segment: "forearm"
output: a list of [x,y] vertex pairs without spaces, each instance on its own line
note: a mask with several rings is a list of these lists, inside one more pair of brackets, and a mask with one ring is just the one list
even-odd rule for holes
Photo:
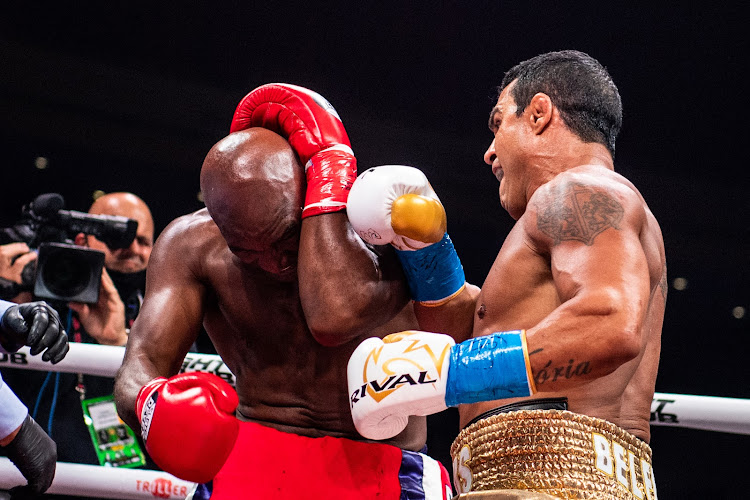
[[[115,400],[119,415],[132,427],[137,429],[139,424],[135,412],[135,403],[140,389],[149,382],[158,377],[170,377],[178,373],[191,344],[197,336],[200,324],[198,315],[188,319],[186,315],[168,315],[167,311],[177,311],[172,308],[162,309],[157,306],[158,298],[144,303],[144,307],[135,322],[129,338],[123,362],[115,378]],[[165,303],[175,303],[167,299]],[[197,304],[194,309],[201,310]]]
[[349,226],[344,212],[305,218],[302,227],[299,261],[299,275],[300,297],[308,325],[314,336],[323,343],[338,345],[356,337],[365,329],[371,329],[386,322],[404,307],[408,300],[407,290],[395,255],[385,255],[381,258],[368,248]]
[[437,306],[415,302],[414,309],[421,330],[432,332],[449,334],[457,342],[461,342],[471,337],[473,329],[473,322],[477,298],[481,289],[474,285],[466,283],[464,289],[457,295],[447,302]]
[[3,381],[0,374],[0,446],[6,446],[16,435],[28,412],[26,407]]
[[135,412],[136,400],[141,387],[160,375],[156,366],[152,363],[145,354],[138,356],[128,356],[127,354],[125,359],[115,378],[114,392],[115,402],[119,416],[133,429],[140,429],[140,424]]
[[137,429],[141,426],[135,413],[135,402],[142,387],[155,377],[155,370],[153,366],[146,366],[142,363],[134,363],[126,358],[115,377],[115,386],[114,393],[117,412],[126,424],[133,429]]
[[123,362],[115,377],[114,395],[118,413],[125,422],[133,429],[138,429],[140,424],[135,412],[136,399],[141,388],[156,377],[167,377],[173,375],[178,370],[171,367],[177,363],[169,363],[167,360],[175,356],[171,353],[161,351],[156,343],[152,345],[142,340],[144,336],[135,331],[135,335],[128,344]]
[[534,379],[538,391],[558,391],[576,387],[609,374],[638,355],[641,347],[640,328],[637,319],[631,319],[627,310],[617,306],[617,302],[601,295],[595,296],[578,297],[564,303],[534,327],[527,330],[529,358]]

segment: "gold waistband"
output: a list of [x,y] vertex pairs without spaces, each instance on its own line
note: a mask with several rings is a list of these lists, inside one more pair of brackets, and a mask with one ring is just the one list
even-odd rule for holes
[[572,499],[638,499],[657,500],[651,458],[651,449],[646,443],[610,422],[562,410],[521,410],[491,416],[473,423],[461,431],[451,446],[455,486],[459,492],[505,489],[529,490]]

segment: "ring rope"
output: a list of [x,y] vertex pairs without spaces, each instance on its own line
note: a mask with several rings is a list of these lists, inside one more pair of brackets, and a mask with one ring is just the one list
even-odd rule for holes
[[[184,499],[196,484],[175,477],[165,472],[143,469],[131,469],[107,467],[61,462],[57,462],[56,474],[47,494],[53,494],[118,499],[141,499],[145,498]],[[8,490],[19,485],[26,484],[26,480],[9,459],[0,456],[0,490]]]
[[[655,393],[651,408],[651,425],[681,427],[704,430],[750,435],[750,399],[665,393]],[[16,368],[73,373],[83,372],[92,375],[114,377],[123,360],[125,347],[80,343],[71,343],[69,352],[63,360],[55,365],[42,361],[40,356],[31,356],[28,347],[23,347],[15,354],[0,354],[0,367]],[[218,354],[187,353],[179,372],[209,372],[221,377],[231,385],[235,386],[235,378]]]
[[[164,472],[142,469],[109,468],[100,466],[58,462],[56,475],[48,493],[56,494],[119,499],[168,498],[185,498],[195,485]],[[651,425],[682,427],[704,430],[750,435],[750,399],[663,393],[655,393],[651,408]],[[27,346],[12,354],[0,354],[0,367],[71,373],[83,373],[113,378],[123,361],[125,347],[80,343],[73,343],[65,358],[55,365],[42,361],[40,356],[31,356]],[[231,385],[235,386],[235,378],[218,354],[188,353],[185,357],[180,372],[209,372],[221,377]],[[16,467],[6,458],[0,457],[0,490],[9,489],[20,484],[25,484],[25,480]]]

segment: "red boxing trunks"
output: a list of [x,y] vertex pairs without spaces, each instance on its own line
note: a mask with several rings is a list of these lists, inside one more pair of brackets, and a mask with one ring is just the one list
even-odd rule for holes
[[330,437],[310,438],[280,431],[255,423],[241,421],[239,437],[227,461],[210,485],[200,485],[192,500],[280,499],[320,498],[341,499],[417,500],[449,500],[452,494],[448,472],[439,462],[421,453],[407,451],[387,444],[359,442],[348,439]]

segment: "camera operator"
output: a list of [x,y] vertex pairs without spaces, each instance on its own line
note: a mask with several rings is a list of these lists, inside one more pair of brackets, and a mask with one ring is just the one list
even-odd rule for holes
[[[138,313],[145,286],[145,270],[150,256],[154,233],[154,223],[150,210],[144,201],[133,193],[117,192],[103,195],[91,205],[87,214],[119,216],[138,221],[136,237],[127,247],[113,250],[102,241],[90,234],[77,233],[72,241],[77,245],[90,248],[104,253],[104,269],[102,269],[98,300],[94,303],[64,302],[56,305],[68,333],[71,342],[97,343],[107,345],[126,345],[129,328]],[[104,466],[102,455],[95,447],[85,416],[85,404],[112,397],[114,378],[72,373],[48,373],[9,369],[7,364],[0,364],[6,382],[56,443],[59,461]],[[9,267],[2,276],[13,277],[21,263]],[[45,494],[44,499],[67,499],[71,497]],[[144,451],[147,468],[157,468]],[[24,256],[21,248],[14,250]]]
[[75,243],[103,252],[105,256],[99,299],[96,304],[69,303],[69,307],[77,313],[77,317],[86,332],[98,343],[110,345],[126,345],[128,332],[139,311],[145,286],[145,274],[153,243],[154,233],[154,222],[149,208],[142,199],[132,193],[116,192],[102,195],[91,206],[88,213],[94,215],[112,215],[125,217],[138,221],[138,229],[135,237],[129,247],[113,250],[93,235],[79,233],[75,238]]

